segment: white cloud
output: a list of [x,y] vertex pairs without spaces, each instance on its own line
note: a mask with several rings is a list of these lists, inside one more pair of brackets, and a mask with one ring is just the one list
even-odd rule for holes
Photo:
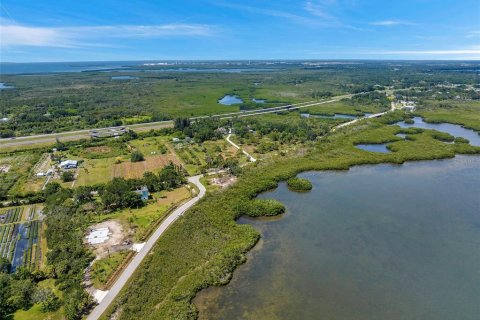
[[465,37],[468,38],[479,38],[480,36],[480,30],[473,30],[475,31],[471,31],[467,33]]
[[70,47],[93,46],[103,45],[105,39],[120,38],[151,38],[174,37],[199,37],[210,36],[215,33],[213,27],[208,25],[190,24],[139,25],[88,26],[72,27],[34,27],[2,22],[0,25],[0,47],[19,47],[23,46],[44,47]]
[[407,25],[415,25],[415,23],[407,21],[397,20],[381,20],[383,21],[378,21],[372,22],[369,24],[376,26],[390,26]]
[[328,7],[336,2],[335,0],[325,0],[323,1],[316,1],[318,2],[311,1],[307,1],[305,4],[304,9],[312,15],[315,16],[322,18],[322,19],[331,20],[335,19],[328,11]]
[[68,47],[72,46],[69,40],[64,37],[61,32],[55,29],[36,27],[30,27],[15,25],[0,25],[0,46],[4,47],[15,46],[43,46]]

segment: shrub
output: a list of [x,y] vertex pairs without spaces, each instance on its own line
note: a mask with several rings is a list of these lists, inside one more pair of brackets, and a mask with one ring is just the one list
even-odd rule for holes
[[455,143],[464,143],[468,144],[469,142],[469,140],[465,138],[461,137],[456,137],[454,140]]
[[291,190],[299,192],[303,192],[308,191],[312,189],[312,184],[309,180],[302,178],[295,177],[288,180],[287,179],[287,184],[290,190]]
[[144,161],[144,156],[141,152],[137,151],[133,151],[131,155],[131,162],[137,162]]
[[74,173],[70,171],[65,171],[61,174],[61,178],[63,182],[69,182],[74,180]]
[[281,214],[285,212],[285,206],[280,202],[276,200],[270,199],[255,199],[250,201],[245,205],[240,208],[241,215],[243,214],[254,217],[267,216],[273,216]]

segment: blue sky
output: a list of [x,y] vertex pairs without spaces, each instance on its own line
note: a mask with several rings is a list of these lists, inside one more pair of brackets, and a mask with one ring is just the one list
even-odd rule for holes
[[393,1],[381,0],[253,1],[176,0],[172,1],[72,0],[0,0],[0,62],[125,60],[242,59],[480,59],[480,0],[401,0]]

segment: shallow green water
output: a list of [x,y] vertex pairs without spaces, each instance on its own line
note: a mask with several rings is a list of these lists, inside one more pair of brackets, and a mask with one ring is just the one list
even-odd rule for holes
[[313,172],[300,175],[311,180],[314,187],[310,193],[292,193],[282,184],[275,190],[260,197],[280,199],[287,207],[287,212],[282,218],[266,219],[241,219],[240,223],[250,223],[263,234],[262,242],[249,254],[249,261],[235,272],[232,282],[226,287],[205,289],[194,301],[201,312],[200,317],[204,319],[307,319],[350,320],[441,319],[478,320],[480,313],[480,157],[459,156],[448,160],[408,163],[400,166],[392,165],[363,166],[353,168],[348,172]]

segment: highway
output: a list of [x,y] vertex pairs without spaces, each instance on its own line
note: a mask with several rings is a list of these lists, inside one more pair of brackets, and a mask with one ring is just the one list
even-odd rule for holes
[[86,320],[98,320],[118,295],[124,286],[125,286],[132,275],[149,253],[154,245],[160,237],[168,228],[174,222],[205,195],[206,191],[205,187],[200,182],[201,175],[198,175],[188,178],[188,181],[196,185],[199,190],[199,194],[172,212],[160,225],[155,231],[142,248],[133,258],[127,266],[102,300],[92,311],[88,316]]
[[[90,138],[90,131],[95,130],[97,131],[110,129],[108,128],[90,128],[92,129],[87,129],[64,132],[17,137],[15,138],[6,138],[0,139],[0,147],[12,147],[24,145],[44,144],[55,143],[58,138],[61,141],[70,141]],[[312,101],[269,108],[251,110],[197,117],[190,118],[191,121],[195,121],[200,119],[211,118],[228,119],[246,117],[278,112],[288,110],[294,110],[334,102],[344,98],[350,97],[352,95],[343,95],[322,101]],[[173,121],[158,121],[160,122],[155,122],[136,124],[124,126],[131,130],[134,130],[138,132],[147,131],[153,129],[157,130],[162,128],[173,127]],[[120,126],[118,127],[110,127],[113,128],[121,128]]]

